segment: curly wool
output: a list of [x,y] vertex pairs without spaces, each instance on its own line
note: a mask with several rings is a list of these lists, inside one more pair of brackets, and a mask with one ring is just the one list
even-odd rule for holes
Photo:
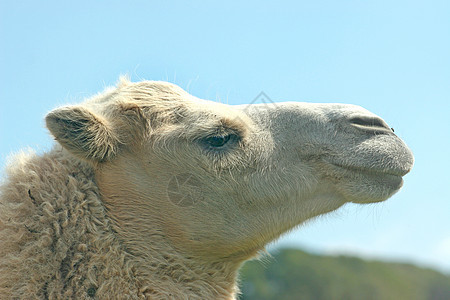
[[119,290],[124,297],[137,298],[144,295],[140,289],[138,280],[128,254],[121,247],[115,237],[108,220],[95,183],[92,168],[87,164],[71,156],[60,148],[40,157],[33,154],[22,154],[16,157],[7,170],[8,177],[1,187],[0,232],[0,298],[66,298],[89,299],[99,295],[103,298],[113,298]]
[[130,252],[115,231],[111,220],[104,206],[95,178],[92,166],[70,154],[57,145],[54,150],[41,156],[23,153],[15,157],[6,170],[7,179],[0,187],[0,299],[32,298],[37,299],[115,299],[119,298],[130,299],[204,299],[204,296],[213,299],[231,299],[238,291],[235,280],[238,267],[221,262],[213,262],[209,265],[201,267],[197,261],[181,257],[163,244],[159,232],[155,233],[155,238],[145,257],[141,257]]

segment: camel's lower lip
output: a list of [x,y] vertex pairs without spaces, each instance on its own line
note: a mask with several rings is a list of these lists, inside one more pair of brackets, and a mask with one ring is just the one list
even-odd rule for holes
[[[349,202],[361,204],[368,203],[373,203],[383,201],[387,199],[400,190],[403,185],[403,180],[402,176],[406,173],[400,170],[393,169],[371,168],[365,168],[335,164],[330,164],[334,167],[334,171],[340,183],[341,187],[340,189],[348,200]],[[371,189],[367,190],[368,186]]]
[[333,165],[342,169],[343,169],[354,172],[361,173],[384,176],[404,177],[402,176],[406,175],[409,171],[409,170],[399,168],[375,167],[370,168],[359,166],[353,166],[339,163],[335,162],[329,162]]

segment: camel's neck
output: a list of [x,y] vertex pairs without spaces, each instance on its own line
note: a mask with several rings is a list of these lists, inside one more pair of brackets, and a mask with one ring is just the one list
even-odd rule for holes
[[155,243],[154,247],[151,247],[145,255],[134,256],[132,261],[136,268],[136,274],[140,279],[141,292],[151,299],[221,299],[233,300],[238,292],[236,281],[238,267],[232,264],[223,262],[207,262],[196,259],[192,257],[187,257],[175,251],[168,251],[169,248],[163,246],[161,250],[156,249],[163,244]]
[[[118,295],[132,299],[144,297],[154,299],[232,299],[236,292],[235,278],[239,265],[225,262],[205,262],[183,255],[168,243],[162,231],[156,227],[138,235],[143,220],[116,214],[124,211],[120,203],[125,204],[127,197],[119,194],[117,206],[105,206],[108,202],[102,199],[93,168],[88,164],[80,161],[62,149],[58,148],[42,156],[18,157],[8,171],[8,180],[3,187],[1,196],[2,208],[0,221],[0,237],[2,242],[0,263],[11,271],[0,275],[0,297],[4,293],[15,298],[84,298],[115,299]],[[24,245],[19,249],[14,245]]]
[[136,214],[129,214],[123,210],[123,205],[132,201],[133,194],[126,191],[102,192],[104,202],[107,208],[108,214],[112,222],[112,227],[121,244],[129,255],[129,262],[133,266],[135,275],[140,283],[142,293],[152,299],[233,299],[238,292],[237,283],[237,272],[241,263],[200,258],[176,248],[166,236],[164,229],[157,227],[158,221],[152,220],[154,216],[148,215],[146,220],[139,220],[135,218]]
[[194,251],[189,251],[187,244],[173,242],[182,234],[182,230],[177,230],[179,222],[170,212],[170,208],[148,198],[148,193],[141,192],[134,184],[139,168],[134,172],[124,172],[126,168],[117,162],[110,165],[104,164],[95,171],[95,177],[113,230],[119,242],[128,256],[127,258],[140,285],[141,292],[153,299],[233,299],[237,292],[236,278],[241,262],[201,257]]

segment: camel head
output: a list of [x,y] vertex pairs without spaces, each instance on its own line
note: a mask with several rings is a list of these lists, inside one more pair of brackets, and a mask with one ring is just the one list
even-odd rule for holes
[[337,104],[279,103],[232,106],[199,99],[170,83],[146,81],[133,83],[123,79],[118,86],[94,97],[79,105],[59,108],[49,113],[46,120],[49,129],[56,139],[68,152],[92,164],[104,203],[118,233],[133,252],[144,253],[160,242],[187,256],[205,259],[242,261],[250,257],[281,234],[310,218],[335,210],[347,202],[360,203],[372,203],[386,200],[400,189],[403,183],[402,177],[412,169],[413,159],[411,151],[381,118],[358,106]]

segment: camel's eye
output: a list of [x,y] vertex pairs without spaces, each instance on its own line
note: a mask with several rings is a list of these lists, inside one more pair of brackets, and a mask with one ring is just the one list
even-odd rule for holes
[[226,143],[228,143],[231,137],[231,134],[227,134],[229,135],[218,135],[209,137],[205,139],[205,141],[208,145],[212,147],[217,148],[223,147]]

